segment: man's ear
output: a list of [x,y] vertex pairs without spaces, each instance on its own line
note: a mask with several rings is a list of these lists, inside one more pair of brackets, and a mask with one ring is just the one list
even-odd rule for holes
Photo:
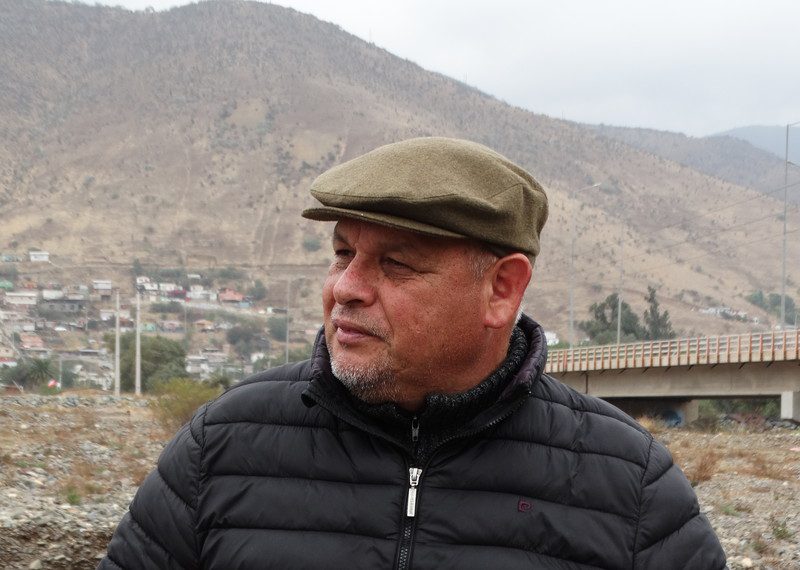
[[511,325],[515,322],[524,294],[532,275],[532,268],[530,260],[523,253],[514,253],[497,260],[487,272],[485,276],[487,289],[487,304],[484,316],[484,325],[490,328],[500,329]]

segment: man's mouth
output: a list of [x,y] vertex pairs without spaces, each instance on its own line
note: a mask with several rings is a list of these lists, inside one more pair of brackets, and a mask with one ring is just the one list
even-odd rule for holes
[[334,329],[334,336],[339,343],[344,345],[351,344],[372,339],[382,339],[385,337],[380,328],[364,321],[364,319],[357,319],[350,315],[342,315],[340,311],[338,315],[334,312],[331,316],[331,323]]
[[365,328],[354,323],[341,319],[333,319],[332,323],[335,329],[335,334],[337,341],[341,344],[350,344],[364,340],[375,336]]

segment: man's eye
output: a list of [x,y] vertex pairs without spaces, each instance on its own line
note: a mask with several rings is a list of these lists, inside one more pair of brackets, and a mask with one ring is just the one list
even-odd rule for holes
[[411,267],[395,259],[391,258],[384,258],[384,264],[394,269],[411,270]]

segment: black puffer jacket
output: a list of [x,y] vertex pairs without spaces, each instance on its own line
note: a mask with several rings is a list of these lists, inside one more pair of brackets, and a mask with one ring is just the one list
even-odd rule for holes
[[628,417],[605,402],[576,393],[543,373],[545,354],[542,330],[527,318],[522,322],[531,350],[499,401],[480,413],[438,447],[422,465],[414,465],[409,449],[323,387],[331,379],[324,342],[318,342],[314,360],[272,370],[234,388],[202,409],[165,449],[155,471],[146,479],[117,530],[100,568],[315,569],[321,568],[506,569],[510,568],[715,570],[725,567],[725,556],[686,479],[660,444]]

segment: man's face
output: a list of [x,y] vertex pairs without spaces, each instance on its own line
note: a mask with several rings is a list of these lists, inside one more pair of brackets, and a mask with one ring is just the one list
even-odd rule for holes
[[333,239],[334,260],[323,288],[324,327],[334,373],[357,397],[370,402],[392,401],[414,407],[429,393],[462,391],[460,384],[470,379],[470,371],[479,359],[485,330],[482,318],[487,288],[484,278],[477,277],[473,262],[475,247],[464,240],[437,238],[363,222],[344,220],[337,223]]

